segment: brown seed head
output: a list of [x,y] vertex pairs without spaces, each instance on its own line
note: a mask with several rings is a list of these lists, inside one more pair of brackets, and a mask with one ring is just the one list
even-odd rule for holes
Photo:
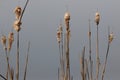
[[109,36],[109,43],[111,43],[113,41],[114,37],[113,31]]
[[12,31],[10,34],[9,32],[8,39],[8,51],[10,51],[14,40],[14,33]]
[[16,19],[19,19],[22,12],[22,10],[20,6],[17,6],[14,11],[15,15],[16,15]]
[[98,26],[100,19],[100,14],[97,12],[96,11],[95,17],[95,21]]
[[20,27],[22,23],[18,20],[16,20],[13,25],[15,31],[19,32],[21,29],[21,27]]
[[61,39],[61,33],[59,29],[57,31],[57,42],[60,43]]
[[66,12],[64,16],[64,20],[67,21],[71,20],[70,19],[70,13],[68,12]]
[[2,44],[4,49],[6,49],[6,36],[4,35],[3,34],[1,38],[1,42]]

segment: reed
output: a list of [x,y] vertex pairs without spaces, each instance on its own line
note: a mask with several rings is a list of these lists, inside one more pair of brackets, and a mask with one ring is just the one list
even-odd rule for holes
[[102,76],[102,80],[104,80],[104,77],[106,68],[107,62],[109,51],[110,45],[112,41],[114,38],[113,33],[110,33],[109,26],[108,29],[108,43],[106,55],[103,67]]
[[98,80],[99,74],[100,63],[99,52],[99,35],[98,28],[100,27],[98,27],[100,19],[100,15],[99,12],[96,12],[95,16],[95,20],[97,27],[96,34],[97,32],[96,43],[96,80]]
[[92,53],[91,48],[91,29],[90,22],[90,18],[89,20],[89,29],[88,33],[89,41],[89,56],[90,68],[90,75],[89,80],[93,80],[93,78],[92,71],[93,73],[92,68],[92,62],[91,51]]
[[15,11],[16,19],[14,23],[14,29],[16,30],[17,34],[17,49],[16,62],[16,80],[19,80],[19,33],[21,29],[21,26],[22,22],[21,21],[25,10],[29,1],[30,0],[27,0],[25,5],[22,11],[21,7],[19,7],[15,8]]
[[24,73],[24,79],[22,80],[26,80],[26,76],[27,70],[28,60],[30,47],[30,43],[29,41],[28,46],[27,55],[26,60]]
[[69,47],[70,33],[70,28],[69,24],[70,18],[70,13],[68,12],[66,12],[64,16],[64,19],[66,27],[66,80],[70,80],[71,76],[70,75],[70,65],[69,52]]
[[81,70],[80,68],[81,72],[81,80],[85,80],[85,46],[82,51],[82,56],[80,58],[80,62]]

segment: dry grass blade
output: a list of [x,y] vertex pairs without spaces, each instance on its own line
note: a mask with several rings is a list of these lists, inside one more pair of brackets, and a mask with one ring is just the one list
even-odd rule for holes
[[30,46],[30,41],[28,44],[27,56],[26,59],[25,69],[24,76],[24,80],[26,80],[27,67],[28,62],[28,58]]

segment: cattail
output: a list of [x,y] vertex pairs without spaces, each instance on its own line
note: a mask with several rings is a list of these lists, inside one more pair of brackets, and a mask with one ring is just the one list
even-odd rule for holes
[[64,18],[66,26],[66,30],[69,30],[69,26],[70,14],[69,12],[66,12],[64,16]]
[[57,31],[57,40],[59,44],[61,40],[61,33],[59,29]]
[[11,49],[12,44],[14,40],[14,33],[12,32],[10,32],[8,36],[8,51],[12,50]]
[[15,31],[19,32],[21,29],[21,27],[20,27],[22,23],[23,22],[18,21],[20,20],[15,20],[14,24],[13,25]]
[[20,17],[22,12],[22,10],[20,6],[17,6],[14,11],[14,12],[16,16],[17,21]]
[[109,33],[109,43],[111,43],[114,38],[114,36],[113,31],[110,35]]
[[95,18],[96,25],[98,25],[100,20],[100,14],[97,12],[96,11]]
[[3,34],[1,38],[1,42],[2,44],[4,49],[6,49],[6,36],[4,35]]

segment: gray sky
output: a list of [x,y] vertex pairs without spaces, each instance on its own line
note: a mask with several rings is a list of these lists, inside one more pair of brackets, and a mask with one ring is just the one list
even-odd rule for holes
[[[71,29],[70,51],[71,69],[71,75],[73,75],[74,80],[79,80],[80,78],[79,54],[82,52],[82,49],[85,44],[86,48],[86,55],[88,55],[88,38],[87,34],[88,30],[88,19],[91,19],[92,37],[92,54],[94,59],[95,57],[95,48],[96,44],[95,40],[96,34],[96,26],[94,22],[94,17],[97,10],[97,8],[100,13],[101,17],[99,28],[99,30],[100,36],[99,34],[100,44],[100,55],[102,63],[106,52],[107,44],[107,27],[110,26],[111,30],[111,32],[114,32],[115,38],[112,44],[111,45],[108,59],[107,70],[105,74],[105,80],[119,80],[120,69],[119,68],[120,66],[119,61],[120,53],[119,55],[120,49],[119,50],[120,44],[120,38],[119,34],[120,26],[119,28],[120,22],[120,16],[119,5],[120,1],[118,0],[30,0],[30,1],[23,17],[22,24],[22,28],[20,32],[20,74],[21,80],[23,77],[25,55],[27,48],[27,42],[30,41],[31,43],[30,53],[29,60],[27,78],[27,80],[56,80],[57,78],[57,70],[59,63],[58,47],[56,39],[56,32],[58,26],[59,26],[61,19],[64,27],[64,22],[63,17],[66,10],[68,9],[70,13],[71,17],[70,23]],[[14,8],[18,5],[22,6],[23,8],[25,0],[1,0],[0,3],[0,33],[7,35],[10,32],[12,28],[13,22],[15,19],[15,17],[13,13]],[[0,73],[4,73],[2,74],[5,75],[6,66],[5,61],[5,57],[4,52],[1,45],[0,46]],[[12,48],[11,55],[11,65],[15,68],[16,42],[16,38],[15,41]],[[15,36],[16,37],[16,33]]]

